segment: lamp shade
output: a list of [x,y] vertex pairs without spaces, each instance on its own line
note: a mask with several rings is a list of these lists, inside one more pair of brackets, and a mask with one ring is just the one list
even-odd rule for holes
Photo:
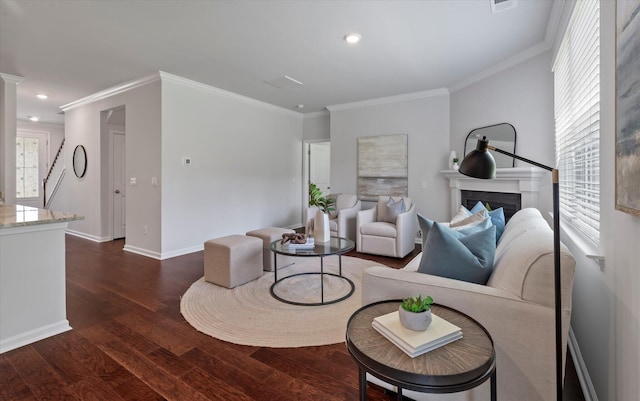
[[487,149],[489,141],[487,140],[486,136],[478,140],[476,149],[468,153],[463,160],[458,171],[463,174],[471,177],[483,179],[491,179],[495,177],[496,171],[496,167],[495,160],[491,154]]

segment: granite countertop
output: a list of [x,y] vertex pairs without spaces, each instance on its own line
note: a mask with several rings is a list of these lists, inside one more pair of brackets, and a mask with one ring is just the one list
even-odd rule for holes
[[0,229],[5,228],[20,227],[34,225],[47,224],[72,221],[77,220],[83,220],[84,217],[69,213],[60,212],[26,206],[16,205],[8,205],[0,204]]

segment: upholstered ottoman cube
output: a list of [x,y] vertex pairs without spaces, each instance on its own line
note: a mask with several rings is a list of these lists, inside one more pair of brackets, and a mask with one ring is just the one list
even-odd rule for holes
[[260,277],[263,273],[262,258],[262,250],[263,244],[261,240],[255,237],[240,235],[231,235],[206,241],[204,245],[204,276],[206,281],[229,288],[232,288],[256,279]]
[[[282,239],[282,234],[289,233],[294,233],[295,231],[291,229],[272,227],[268,227],[247,232],[246,235],[258,238],[263,241],[263,267],[264,271],[274,271],[274,256],[270,249],[271,242]],[[278,255],[278,266],[281,267],[290,264],[291,262],[287,256],[282,255]]]

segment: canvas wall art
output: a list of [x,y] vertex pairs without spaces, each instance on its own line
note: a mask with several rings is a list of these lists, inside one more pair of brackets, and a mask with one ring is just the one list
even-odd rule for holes
[[408,138],[406,134],[392,135],[358,138],[358,195],[361,200],[370,201],[376,201],[379,195],[408,196]]
[[640,5],[640,0],[616,1],[616,107],[616,209],[636,215],[640,215],[640,67]]

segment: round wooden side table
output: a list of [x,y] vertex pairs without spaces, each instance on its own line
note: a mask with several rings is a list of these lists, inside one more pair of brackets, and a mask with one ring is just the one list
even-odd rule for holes
[[373,328],[372,323],[374,318],[398,310],[400,300],[377,302],[360,308],[349,319],[346,332],[346,344],[348,350],[359,366],[360,400],[365,401],[367,397],[366,372],[398,388],[398,400],[402,400],[402,389],[428,393],[450,393],[469,390],[491,379],[491,400],[496,401],[496,357],[491,337],[484,327],[468,316],[454,309],[440,305],[431,305],[433,313],[461,328],[463,338],[414,358],[409,356]]

